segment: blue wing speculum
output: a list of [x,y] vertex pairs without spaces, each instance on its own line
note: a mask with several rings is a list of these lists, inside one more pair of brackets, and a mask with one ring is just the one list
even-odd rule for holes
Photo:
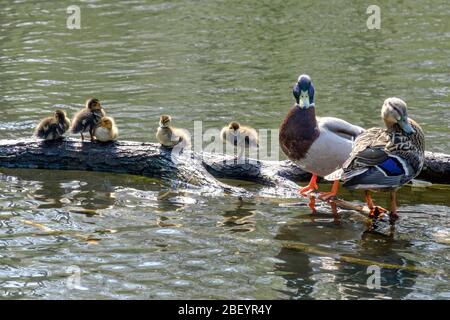
[[405,169],[399,159],[393,157],[389,157],[389,158],[379,165],[378,164],[378,168],[382,170],[387,176],[394,176],[401,175],[406,173]]
[[352,176],[347,179],[344,178],[344,182],[343,186],[352,189],[377,189],[396,188],[401,186],[413,177],[410,175],[411,169],[407,163],[402,159],[395,156],[390,156],[380,164],[369,167],[358,174]]

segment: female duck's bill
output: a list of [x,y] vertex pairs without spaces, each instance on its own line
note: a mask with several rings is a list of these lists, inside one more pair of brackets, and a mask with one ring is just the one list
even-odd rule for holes
[[293,94],[296,100],[297,105],[301,108],[306,109],[310,107],[314,107],[314,87],[311,79],[307,74],[303,74],[298,77],[297,83],[293,86]]

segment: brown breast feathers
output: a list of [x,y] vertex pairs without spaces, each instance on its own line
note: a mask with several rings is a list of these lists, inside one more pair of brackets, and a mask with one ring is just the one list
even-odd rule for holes
[[302,109],[295,105],[289,112],[281,124],[279,136],[279,141],[282,151],[292,160],[301,160],[307,153],[310,147],[320,134],[317,124],[314,108]]

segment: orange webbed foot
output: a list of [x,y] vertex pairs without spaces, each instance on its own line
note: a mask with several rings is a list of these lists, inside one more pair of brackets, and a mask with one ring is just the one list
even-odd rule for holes
[[333,182],[332,188],[330,192],[321,192],[319,198],[324,201],[327,201],[337,196],[339,185],[339,181],[337,180]]
[[308,185],[299,189],[299,194],[305,196],[312,192],[317,190],[318,188],[318,186],[316,182],[317,178],[317,176],[315,175],[313,175]]
[[382,217],[388,212],[387,210],[383,208],[378,206],[375,206],[370,209],[369,217],[377,219]]
[[298,192],[300,193],[298,194],[305,196],[312,192],[316,191],[318,188],[318,186],[316,185],[307,185],[307,186],[300,188]]
[[320,199],[324,201],[327,201],[335,197],[336,197],[337,193],[338,192],[321,192],[319,198]]

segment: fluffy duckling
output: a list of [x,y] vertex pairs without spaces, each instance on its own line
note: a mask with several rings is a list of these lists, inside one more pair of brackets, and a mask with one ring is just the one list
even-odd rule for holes
[[190,147],[190,137],[184,129],[180,129],[170,126],[171,120],[171,116],[167,115],[160,116],[159,127],[157,131],[156,136],[157,140],[164,146],[168,147],[172,147],[179,144],[184,147]]
[[117,139],[118,135],[118,129],[113,118],[111,117],[102,117],[99,126],[95,129],[94,134],[95,138],[99,141],[104,142],[113,141]]
[[94,132],[96,128],[100,122],[101,118],[106,115],[101,105],[99,100],[95,98],[91,98],[86,101],[85,108],[80,111],[74,116],[71,128],[71,132],[75,134],[80,133],[81,135],[81,139],[84,140],[83,132],[89,132],[92,142],[94,139]]
[[259,148],[259,139],[258,134],[256,130],[250,127],[242,126],[237,122],[233,121],[234,122],[230,122],[228,126],[222,128],[220,136],[223,142],[241,148],[242,151],[244,147],[252,148]]
[[59,109],[55,111],[54,116],[43,119],[38,125],[35,131],[34,137],[46,140],[55,140],[61,138],[65,132],[69,129],[70,125],[70,121],[67,117],[66,113]]
[[408,116],[406,103],[398,98],[389,98],[384,101],[381,114],[387,129],[379,128],[372,128],[359,135],[356,139],[350,156],[340,169],[325,177],[325,179],[333,181],[344,181],[343,186],[349,189],[360,189],[365,190],[365,197],[372,216],[377,216],[376,212],[383,213],[384,209],[375,206],[370,195],[371,190],[378,190],[390,192],[391,204],[391,218],[395,220],[397,216],[396,191],[402,186],[413,179],[420,173],[424,163],[424,134],[420,126]]

